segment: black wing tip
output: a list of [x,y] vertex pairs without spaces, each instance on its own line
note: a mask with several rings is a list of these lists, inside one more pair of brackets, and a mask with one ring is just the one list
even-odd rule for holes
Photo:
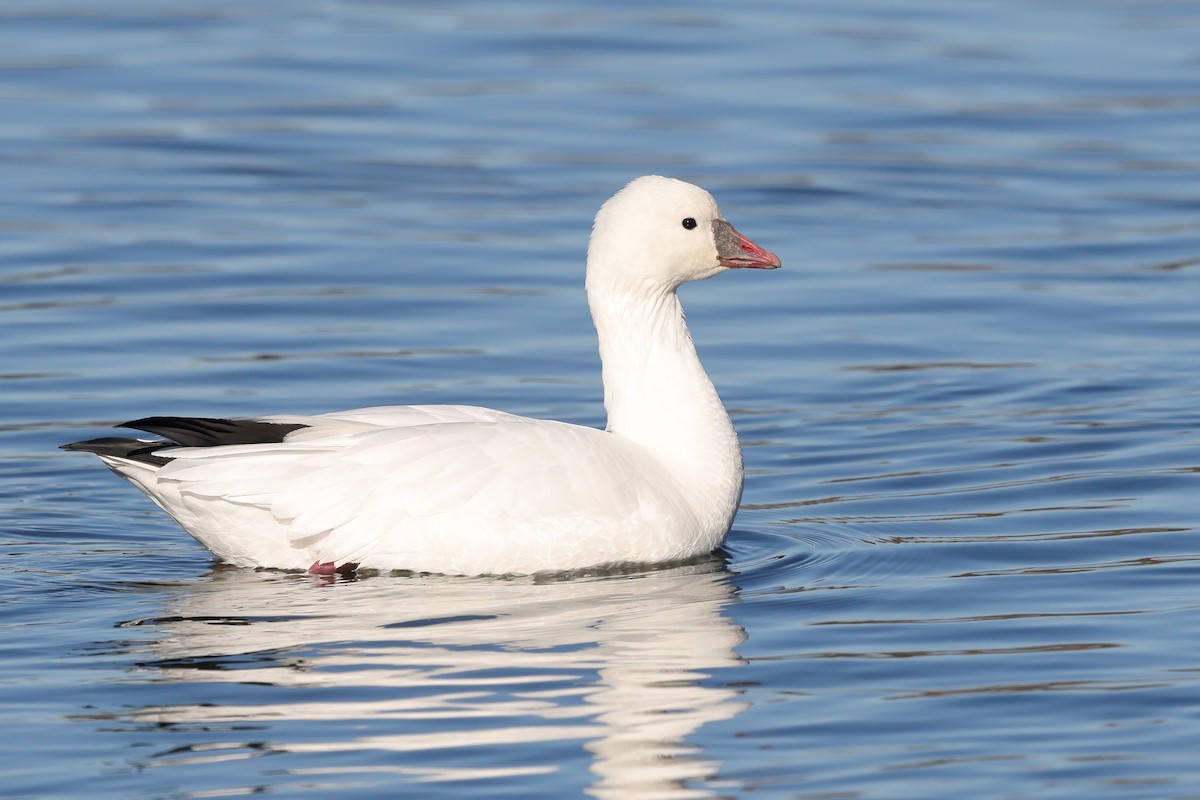
[[100,453],[127,444],[131,444],[139,440],[120,437],[102,437],[93,439],[83,440],[60,445],[58,449],[69,451],[89,452]]
[[192,425],[209,425],[237,423],[245,420],[226,418],[171,416],[156,415],[129,421],[112,426],[118,428],[130,428],[138,430],[147,430],[151,428],[158,427]]
[[290,432],[308,426],[297,423],[278,423],[252,419],[224,419],[220,418],[152,416],[130,421],[117,426],[146,432],[163,438],[154,442],[124,437],[103,437],[60,445],[61,450],[89,452],[102,456],[116,457],[158,466],[167,464],[172,459],[160,453],[174,447],[200,447],[281,442]]
[[[96,452],[91,445],[98,445],[104,441],[104,439],[96,439],[92,440],[83,440],[59,445],[58,449],[67,451]],[[116,437],[106,437],[109,439]]]
[[121,426],[161,436],[180,446],[197,447],[281,442],[291,432],[307,426],[297,423],[281,423],[252,419],[229,419],[221,418],[154,416],[126,422]]
[[103,437],[94,439],[85,440],[59,445],[61,450],[93,453],[102,457],[112,457],[135,461],[155,466],[163,466],[172,459],[155,453],[172,444],[167,441],[150,441],[121,437]]

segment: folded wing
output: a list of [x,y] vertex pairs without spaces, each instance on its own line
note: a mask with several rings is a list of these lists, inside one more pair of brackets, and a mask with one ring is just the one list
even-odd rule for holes
[[690,512],[661,467],[640,448],[603,431],[564,423],[523,418],[484,409],[416,406],[397,409],[365,409],[322,417],[280,417],[267,420],[276,424],[304,424],[279,443],[171,449],[172,460],[158,471],[159,484],[173,484],[181,502],[198,516],[212,503],[232,503],[266,510],[282,529],[281,546],[308,552],[318,561],[340,563],[409,563],[414,570],[436,572],[531,571],[530,564],[560,569],[570,565],[572,551],[588,554],[586,560],[596,564],[596,551],[611,551],[619,561],[625,535]]

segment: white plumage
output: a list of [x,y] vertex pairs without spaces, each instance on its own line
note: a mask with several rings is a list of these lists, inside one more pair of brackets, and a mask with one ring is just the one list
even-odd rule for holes
[[742,459],[734,429],[695,352],[675,290],[682,284],[737,267],[776,268],[780,260],[740,235],[722,217],[708,192],[674,179],[649,176],[637,179],[604,204],[596,219],[588,253],[587,292],[599,339],[609,423],[606,431],[468,406],[405,406],[358,409],[317,416],[274,416],[245,421],[153,417],[127,425],[167,436],[167,440],[99,439],[65,446],[97,453],[114,471],[134,483],[222,561],[244,566],[327,571],[358,568],[464,574],[528,573],[627,562],[655,563],[680,560],[712,551],[730,528],[742,490]]

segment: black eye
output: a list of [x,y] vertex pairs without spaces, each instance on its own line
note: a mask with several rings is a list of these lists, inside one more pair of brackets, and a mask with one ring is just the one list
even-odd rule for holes
[[689,217],[682,220],[682,226],[687,230],[691,230],[697,227],[697,221],[693,218]]

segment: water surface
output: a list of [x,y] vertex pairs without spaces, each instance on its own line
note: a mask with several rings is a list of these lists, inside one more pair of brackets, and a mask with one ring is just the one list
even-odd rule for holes
[[[85,4],[0,2],[0,531],[9,574],[0,591],[0,684],[7,797],[182,798],[269,794],[396,796],[1195,798],[1200,727],[1200,313],[1200,14],[1188,4],[1123,2],[714,3],[304,3]],[[668,173],[708,187],[740,230],[783,257],[781,272],[726,275],[683,291],[695,339],[741,434],[748,471],[743,507],[723,553],[697,564],[558,579],[371,578],[340,580],[223,568],[127,485],[61,444],[147,414],[248,415],[399,403],[465,402],[602,426],[597,354],[580,284],[590,216],[613,190],[642,173]]]

